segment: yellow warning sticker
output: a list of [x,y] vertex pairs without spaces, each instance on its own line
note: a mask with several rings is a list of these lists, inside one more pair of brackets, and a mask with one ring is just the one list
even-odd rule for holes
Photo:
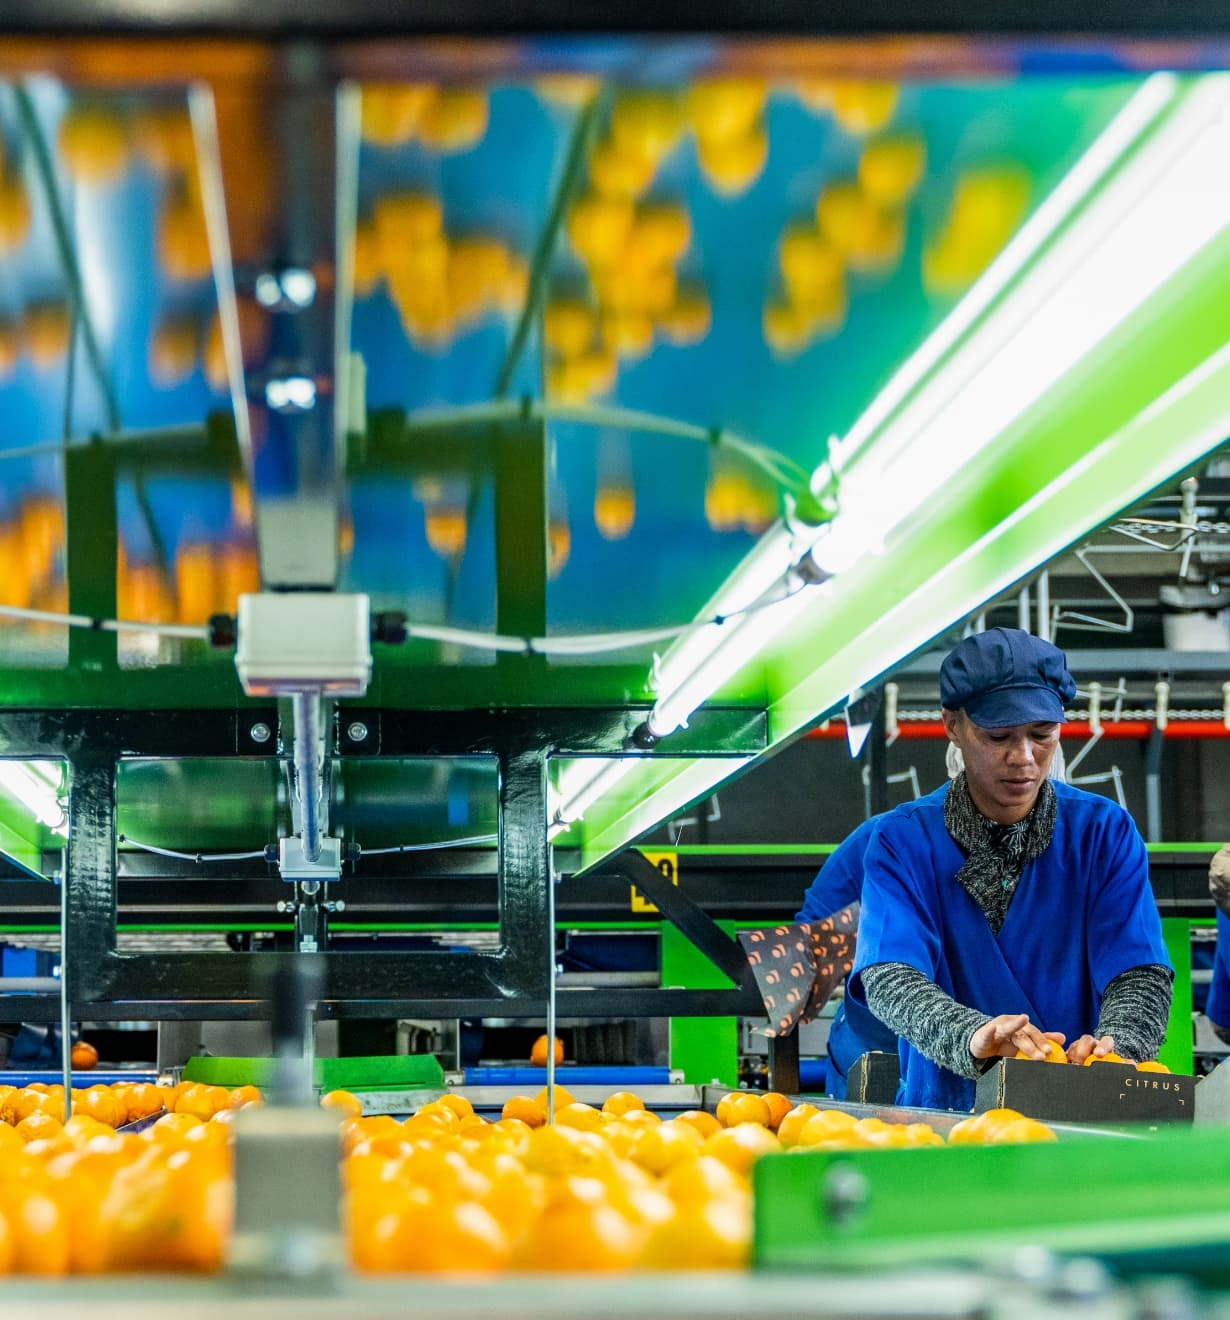
[[[678,854],[674,851],[643,851],[643,855],[650,864],[657,868],[671,883],[677,885],[679,881],[678,862]],[[636,887],[632,886],[630,891],[631,897],[630,901],[631,911],[639,913],[655,913],[659,911],[658,907],[640,894]]]

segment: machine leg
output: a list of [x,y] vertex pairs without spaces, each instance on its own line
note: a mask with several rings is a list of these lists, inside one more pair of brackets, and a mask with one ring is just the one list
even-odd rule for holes
[[793,1030],[787,1034],[770,1038],[768,1055],[769,1089],[789,1095],[797,1095],[800,1090],[800,1051],[798,1031]]

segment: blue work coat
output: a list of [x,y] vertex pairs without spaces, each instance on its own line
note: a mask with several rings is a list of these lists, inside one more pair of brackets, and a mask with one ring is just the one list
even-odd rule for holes
[[1208,1019],[1223,1028],[1230,1028],[1230,919],[1219,909],[1216,914],[1217,943],[1205,1012]]
[[[864,858],[873,833],[882,816],[876,816],[862,823],[834,850],[806,891],[802,908],[794,920],[800,922],[821,921],[850,904],[861,900]],[[870,1013],[865,1004],[854,1002],[845,994],[835,1013],[828,1037],[827,1093],[838,1100],[846,1098],[849,1069],[857,1058],[867,1051],[897,1052],[897,1036]]]
[[[903,963],[915,968],[959,1002],[990,1016],[1024,1013],[1039,1030],[1062,1032],[1068,1041],[1096,1029],[1103,994],[1110,981],[1129,968],[1150,964],[1170,965],[1149,880],[1145,845],[1129,814],[1111,800],[1056,782],[1057,808],[1054,836],[1044,852],[1025,866],[999,935],[993,934],[986,917],[955,876],[967,856],[944,827],[943,808],[949,784],[885,816],[874,833],[864,861],[864,884],[857,953],[848,993],[865,1006],[860,970],[878,963]],[[899,1048],[902,1080],[897,1103],[916,1106],[970,1110],[976,1084],[936,1065],[903,1039]]]

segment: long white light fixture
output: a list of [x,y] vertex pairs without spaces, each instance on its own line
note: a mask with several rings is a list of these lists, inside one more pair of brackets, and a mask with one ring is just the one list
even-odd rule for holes
[[6,790],[46,827],[58,834],[67,835],[67,819],[60,797],[60,770],[57,762],[23,762],[0,759],[0,788]]
[[[851,517],[875,516],[891,529],[969,463],[1230,223],[1230,76],[1219,74],[1203,77],[1075,217],[1033,259],[1027,270],[942,364],[878,425],[859,424],[833,451],[839,468],[855,477],[842,508]],[[1152,79],[1141,92],[1151,106],[1157,99]],[[1171,75],[1157,75],[1163,91],[1175,92]],[[999,286],[1006,277],[993,265],[986,277]]]
[[[711,616],[733,615],[782,587],[809,557],[821,565],[820,579],[842,572],[883,542],[945,483],[984,453],[1002,432],[1230,223],[1230,75],[1206,75],[1189,92],[1170,74],[1151,77],[932,336],[901,369],[842,442],[832,444],[829,458],[841,481],[838,519],[828,528],[793,529],[778,523],[704,611]],[[689,716],[813,603],[815,590],[801,590],[777,604],[744,613],[679,640],[655,665],[653,679],[658,698],[646,726],[655,739],[686,725]],[[587,806],[598,796],[586,785]],[[827,463],[816,480],[829,479]]]

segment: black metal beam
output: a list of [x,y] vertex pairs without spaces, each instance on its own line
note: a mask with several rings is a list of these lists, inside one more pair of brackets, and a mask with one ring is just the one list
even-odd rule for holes
[[[763,1004],[758,994],[741,989],[700,990],[604,987],[592,990],[572,989],[557,991],[557,1013],[560,1018],[614,1019],[700,1016],[763,1016]],[[496,1017],[518,1019],[540,1019],[546,1016],[546,1000],[530,998],[505,999],[501,997],[396,999],[385,997],[320,1001],[319,1019],[460,1018]],[[270,1007],[262,999],[243,997],[113,999],[79,1006],[79,1016],[108,1021],[268,1020]],[[54,997],[11,996],[0,1000],[0,1020],[42,1022],[59,1020],[59,1005]],[[297,955],[251,955],[261,959]]]
[[[483,849],[363,857],[354,873],[347,872],[330,896],[346,900],[346,910],[333,923],[420,923],[441,928],[498,920],[495,850]],[[276,902],[291,898],[291,887],[261,861],[199,865],[140,853],[122,852],[117,893],[119,925],[277,925]],[[737,855],[681,856],[679,890],[713,919],[790,920],[824,858],[807,855]],[[659,916],[631,911],[625,871],[604,867],[583,877],[564,875],[556,885],[557,921],[616,921],[652,927]],[[1162,915],[1208,919],[1214,912],[1207,885],[1208,854],[1151,853],[1150,874],[1154,895]],[[57,886],[12,870],[0,876],[0,925],[58,925]]]
[[[347,707],[343,707],[336,752],[342,756],[427,757],[496,756],[503,747],[539,747],[555,757],[646,755],[629,741],[632,733],[650,712],[644,707],[417,711],[353,708],[368,732],[361,741],[348,737]],[[277,727],[277,709],[257,705],[230,710],[0,709],[0,755],[40,757],[67,756],[76,748],[102,741],[116,744],[120,755],[170,759],[269,754],[269,745],[252,740],[253,726]],[[745,708],[717,708],[696,712],[688,726],[664,741],[658,753],[665,756],[748,756],[764,751],[768,743],[765,711]]]
[[380,38],[442,34],[492,34],[583,32],[728,32],[849,36],[974,33],[1037,34],[1102,33],[1109,36],[1220,35],[1230,26],[1224,5],[1207,0],[1089,0],[1077,6],[1066,0],[1026,0],[990,5],[973,0],[883,0],[873,5],[850,0],[775,0],[774,4],[750,5],[741,0],[674,0],[648,7],[634,0],[608,0],[602,5],[578,5],[562,0],[421,0],[411,5],[390,4],[387,0],[275,0],[215,0],[204,6],[197,0],[59,0],[51,7],[42,0],[8,0],[0,17],[0,30],[49,34],[152,35],[230,34],[270,38]]

